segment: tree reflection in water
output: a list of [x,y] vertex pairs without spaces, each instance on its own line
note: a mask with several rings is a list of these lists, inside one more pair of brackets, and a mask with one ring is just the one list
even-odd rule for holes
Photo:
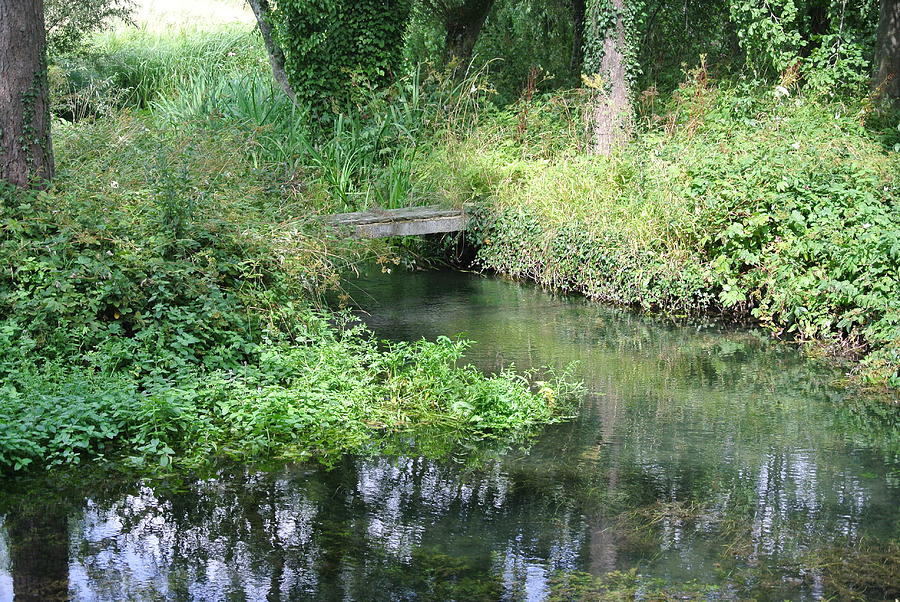
[[[578,420],[546,429],[528,451],[484,452],[481,464],[468,461],[478,448],[438,461],[412,455],[348,458],[332,470],[307,466],[284,467],[273,472],[233,469],[173,487],[164,482],[127,483],[118,488],[81,484],[55,512],[37,505],[26,513],[0,498],[13,588],[35,577],[25,557],[48,563],[46,583],[65,583],[73,599],[325,599],[542,600],[549,595],[556,573],[584,571],[597,575],[637,568],[645,577],[676,583],[695,579],[722,587],[721,597],[812,599],[829,592],[828,574],[813,557],[836,546],[848,552],[869,538],[878,544],[898,541],[900,472],[896,412],[846,399],[827,384],[835,373],[750,333],[717,327],[675,326],[506,283],[458,275],[409,275],[365,285],[374,300],[369,320],[375,329],[403,339],[465,332],[479,343],[471,357],[487,371],[514,360],[520,368],[543,364],[562,366],[575,359],[589,391]],[[29,546],[38,540],[69,542],[37,557]],[[0,545],[0,593],[11,586]]]

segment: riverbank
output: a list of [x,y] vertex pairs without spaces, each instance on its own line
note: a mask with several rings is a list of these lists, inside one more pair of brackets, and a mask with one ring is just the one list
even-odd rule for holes
[[468,238],[477,250],[476,266],[560,290],[577,292],[598,301],[680,316],[714,315],[764,326],[777,338],[808,343],[807,347],[858,360],[851,380],[879,390],[895,390],[900,384],[900,158],[895,146],[900,142],[896,113],[875,111],[871,98],[850,105],[789,93],[711,86],[707,77],[695,71],[665,109],[646,113],[641,130],[630,144],[605,158],[583,152],[577,101],[562,95],[516,106],[485,118],[469,136],[453,139],[437,149],[422,169],[423,179],[449,203],[474,202],[480,207]]
[[[594,300],[693,317],[710,313],[763,324],[776,336],[826,345],[860,359],[855,379],[882,392],[897,389],[900,362],[898,179],[896,116],[861,98],[852,105],[786,92],[712,85],[707,73],[693,71],[678,92],[659,106],[642,106],[641,119],[630,144],[607,158],[586,154],[578,92],[539,97],[497,108],[480,72],[461,83],[442,73],[419,68],[385,91],[359,90],[357,111],[315,120],[285,98],[269,74],[262,43],[249,24],[222,25],[212,30],[119,30],[94,38],[83,52],[54,58],[50,67],[56,118],[53,133],[60,173],[50,190],[24,196],[3,191],[0,259],[0,376],[4,379],[2,413],[8,427],[1,463],[15,470],[51,457],[54,463],[107,455],[118,444],[142,463],[197,463],[206,454],[324,455],[354,449],[388,423],[385,391],[403,389],[401,404],[414,403],[415,389],[435,390],[434,416],[402,408],[396,422],[401,427],[446,422],[463,432],[512,431],[555,420],[567,410],[552,405],[540,385],[507,373],[493,379],[454,368],[461,346],[446,341],[409,349],[383,349],[365,333],[327,327],[337,320],[320,302],[364,261],[388,268],[412,262],[405,251],[416,243],[342,240],[321,225],[322,214],[439,202],[480,206],[469,238],[477,248],[476,265],[559,289],[581,292]],[[357,420],[331,450],[303,429],[319,422]],[[347,388],[329,389],[331,374],[344,374],[346,361],[368,367]],[[247,414],[219,401],[240,396],[266,403],[289,404]],[[484,406],[464,408],[450,394],[484,395]],[[381,369],[401,354],[414,375]],[[306,394],[325,386],[329,403],[312,404]],[[294,425],[291,403],[315,412]],[[81,400],[58,412],[60,398]],[[265,388],[273,398],[262,401],[252,391]],[[456,384],[442,390],[437,374]]]
[[121,462],[146,468],[191,468],[223,458],[334,459],[347,452],[376,449],[383,436],[422,429],[441,430],[449,441],[519,435],[571,413],[568,384],[532,374],[482,374],[458,364],[468,343],[449,339],[411,344],[385,344],[326,307],[325,296],[340,294],[341,280],[365,262],[394,266],[400,259],[384,242],[341,239],[322,224],[320,214],[407,201],[404,137],[437,107],[406,104],[407,112],[382,113],[387,99],[373,95],[368,116],[335,117],[332,124],[313,123],[283,96],[268,74],[265,54],[251,24],[167,31],[125,29],[97,36],[85,51],[55,58],[51,66],[55,119],[52,133],[59,171],[51,187],[41,192],[0,191],[0,389],[0,472],[95,461]]
[[[478,266],[601,301],[682,316],[713,315],[766,327],[779,339],[803,342],[813,352],[852,358],[851,381],[883,391],[900,387],[900,213],[898,197],[900,118],[875,97],[807,95],[796,84],[776,89],[716,79],[702,66],[689,71],[674,94],[641,97],[632,141],[608,158],[588,154],[581,115],[586,99],[579,91],[539,96],[500,109],[492,104],[491,86],[479,72],[462,84],[422,67],[379,94],[360,90],[359,111],[314,127],[280,92],[268,74],[261,42],[246,25],[231,24],[209,31],[184,29],[173,32],[123,31],[97,37],[91,53],[56,65],[60,112],[87,113],[86,122],[66,126],[93,148],[120,129],[125,148],[135,147],[178,158],[170,164],[201,179],[188,186],[259,199],[278,211],[247,214],[259,224],[313,223],[315,214],[436,203],[458,206],[469,201],[482,207],[469,240],[478,248]],[[327,234],[313,227],[305,241],[320,254],[302,277],[308,294],[321,288],[313,273],[326,273],[329,287],[361,256],[406,260],[402,246],[345,244],[333,254]],[[75,161],[87,160],[111,185],[131,174],[155,168],[117,160],[100,164],[88,154],[74,154]],[[84,86],[79,74],[93,70],[109,87]]]

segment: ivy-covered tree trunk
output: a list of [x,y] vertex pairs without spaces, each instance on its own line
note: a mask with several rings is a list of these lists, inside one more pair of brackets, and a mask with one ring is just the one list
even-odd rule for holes
[[402,59],[403,38],[410,13],[410,0],[279,0],[270,4],[261,0],[251,0],[257,4],[255,9],[262,32],[265,27],[271,43],[266,42],[276,78],[282,70],[287,83],[282,84],[293,91],[300,102],[310,105],[317,114],[345,107],[357,91],[366,86],[385,87],[395,79]]
[[289,81],[285,66],[285,58],[283,50],[275,38],[272,22],[272,14],[268,0],[247,0],[255,15],[260,33],[267,51],[274,78],[289,98],[295,100],[296,96],[295,92]]
[[607,155],[628,140],[632,129],[633,113],[629,80],[630,71],[628,45],[629,41],[625,0],[589,0],[587,5],[588,11],[585,32],[585,47],[584,66],[587,84],[592,90],[591,101],[586,113],[587,124],[591,141],[590,146],[593,153]]
[[46,60],[46,38],[42,0],[0,0],[0,179],[20,187],[39,186],[53,178],[54,166],[51,143]]
[[882,0],[876,46],[876,71],[875,84],[879,85],[889,79],[885,92],[897,102],[900,97],[900,0]]

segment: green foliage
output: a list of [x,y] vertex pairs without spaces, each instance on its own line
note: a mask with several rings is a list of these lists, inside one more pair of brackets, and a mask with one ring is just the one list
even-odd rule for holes
[[157,100],[179,96],[187,83],[201,74],[216,73],[221,77],[257,72],[266,62],[262,41],[245,26],[230,26],[217,31],[181,30],[163,35],[143,30],[119,30],[95,36],[82,51],[53,57],[49,69],[53,113],[70,121],[96,116],[107,116],[121,107],[145,108]]
[[47,33],[47,43],[49,54],[55,55],[76,50],[83,42],[84,38],[108,26],[112,20],[128,20],[134,9],[134,0],[44,0],[44,14]]
[[481,106],[483,91],[480,72],[462,80],[454,80],[446,74],[418,69],[382,91],[361,90],[357,93],[361,105],[356,112],[310,119],[311,112],[291,102],[269,76],[201,73],[188,80],[175,98],[164,98],[152,103],[153,112],[173,125],[188,121],[202,123],[206,127],[237,127],[258,142],[247,148],[255,165],[265,164],[287,178],[306,177],[309,190],[323,210],[350,211],[372,207],[395,208],[416,204],[427,193],[418,188],[413,173],[420,147],[437,127],[452,123],[461,131],[472,123],[473,113]]
[[749,0],[736,0],[730,2],[731,20],[737,25],[737,34],[747,58],[748,65],[759,75],[780,73],[797,60],[800,50],[806,44],[799,27],[801,19],[796,0],[780,0],[776,2]]
[[278,2],[272,16],[275,23],[279,44],[284,52],[288,77],[301,102],[314,107],[319,111],[343,107],[350,99],[355,86],[361,83],[375,87],[384,86],[398,76],[399,65],[402,54],[402,42],[410,10],[409,0],[376,1],[372,0],[351,2],[340,0],[285,0]]
[[527,84],[533,68],[539,72],[538,90],[546,90],[575,85],[577,74],[571,72],[572,23],[570,3],[557,1],[550,2],[533,0],[508,0],[497,2],[485,24],[484,29],[475,48],[475,54],[485,61],[491,61],[491,83],[497,90],[496,103],[505,104],[515,101]]
[[689,261],[689,257],[673,254],[668,257],[638,247],[613,225],[607,230],[598,231],[597,227],[580,220],[554,225],[552,230],[547,229],[542,213],[510,207],[495,213],[484,215],[474,231],[474,243],[479,246],[478,260],[482,267],[506,273],[519,278],[531,279],[560,290],[580,292],[598,301],[653,309],[662,308],[678,314],[698,313],[715,310],[716,298],[708,289],[710,270],[701,263]]
[[466,438],[504,435],[556,420],[571,408],[573,386],[559,385],[560,395],[548,396],[549,384],[538,393],[531,392],[529,382],[510,372],[486,378],[472,367],[455,368],[467,343],[442,338],[435,342],[381,345],[361,329],[334,330],[325,318],[301,311],[295,317],[304,327],[291,344],[264,346],[256,361],[231,370],[207,370],[197,366],[142,380],[124,371],[98,372],[52,364],[39,368],[27,365],[5,379],[0,391],[0,468],[18,470],[38,462],[44,467],[79,463],[89,456],[113,460],[127,455],[132,464],[192,467],[207,463],[212,458],[311,458],[331,463],[344,452],[369,450],[383,435],[425,426],[438,427]]
[[683,314],[714,311],[768,325],[778,336],[821,341],[863,356],[864,373],[874,382],[900,385],[900,305],[900,256],[896,254],[900,205],[896,176],[900,170],[892,139],[879,140],[858,122],[868,112],[866,101],[849,108],[770,93],[710,88],[703,71],[696,71],[659,119],[628,149],[610,159],[587,157],[566,143],[577,130],[577,119],[569,126],[553,107],[559,100],[534,102],[530,114],[555,116],[561,123],[532,122],[542,130],[523,138],[510,111],[486,122],[474,137],[436,153],[430,178],[455,202],[476,200],[484,204],[472,238],[484,267],[611,302]]
[[872,0],[851,3],[835,0],[823,3],[809,0],[730,0],[729,5],[731,19],[747,63],[757,78],[770,78],[798,64],[808,85],[816,91],[837,92],[846,89],[856,90],[866,81],[871,69],[871,55],[878,18],[879,2]]
[[619,48],[626,60],[626,76],[629,86],[633,85],[641,71],[637,61],[637,55],[640,31],[645,14],[645,5],[643,0],[623,0],[623,10],[617,10],[611,0],[586,0],[583,72],[588,75],[601,74],[604,78],[609,76],[601,68],[607,40],[617,40],[617,24],[621,18],[624,29],[624,47]]
[[638,64],[640,68],[636,91],[648,90],[649,94],[667,93],[677,88],[683,79],[685,67],[705,55],[709,63],[724,71],[741,60],[736,54],[736,38],[735,29],[729,18],[729,4],[725,2],[712,2],[696,1],[676,3],[660,1],[645,2],[643,13],[640,18],[639,43],[636,48]]
[[[111,461],[128,455],[137,464],[196,466],[212,457],[316,457],[330,462],[346,451],[364,451],[382,437],[423,427],[440,431],[444,439],[512,434],[560,417],[571,397],[566,385],[532,383],[534,377],[503,373],[489,378],[469,367],[456,367],[467,344],[443,339],[435,343],[383,344],[341,319],[312,309],[315,300],[336,287],[342,270],[389,253],[382,244],[331,238],[314,214],[336,208],[327,169],[342,157],[358,155],[366,159],[351,171],[352,193],[386,202],[379,190],[406,202],[416,140],[431,127],[429,120],[457,115],[458,102],[444,80],[414,77],[389,90],[368,94],[368,115],[335,118],[333,135],[312,142],[324,126],[310,124],[304,111],[283,97],[268,76],[251,75],[243,66],[254,54],[226,56],[189,76],[173,59],[198,47],[194,44],[166,43],[172,54],[136,64],[154,77],[141,94],[151,111],[57,122],[54,139],[62,168],[52,189],[31,195],[4,189],[0,210],[0,417],[0,466],[4,469],[75,463],[97,456]],[[116,51],[135,57],[142,52],[124,45]],[[423,89],[437,91],[426,104]]]

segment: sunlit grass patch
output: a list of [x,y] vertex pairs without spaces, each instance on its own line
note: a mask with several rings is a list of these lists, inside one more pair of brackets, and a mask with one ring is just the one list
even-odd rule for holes
[[[256,22],[248,3],[242,0],[139,0],[133,18],[134,23],[140,28],[160,32],[170,32],[174,29],[189,28],[213,29],[225,24],[241,23],[252,24]],[[120,24],[118,28],[126,28],[127,24]]]

